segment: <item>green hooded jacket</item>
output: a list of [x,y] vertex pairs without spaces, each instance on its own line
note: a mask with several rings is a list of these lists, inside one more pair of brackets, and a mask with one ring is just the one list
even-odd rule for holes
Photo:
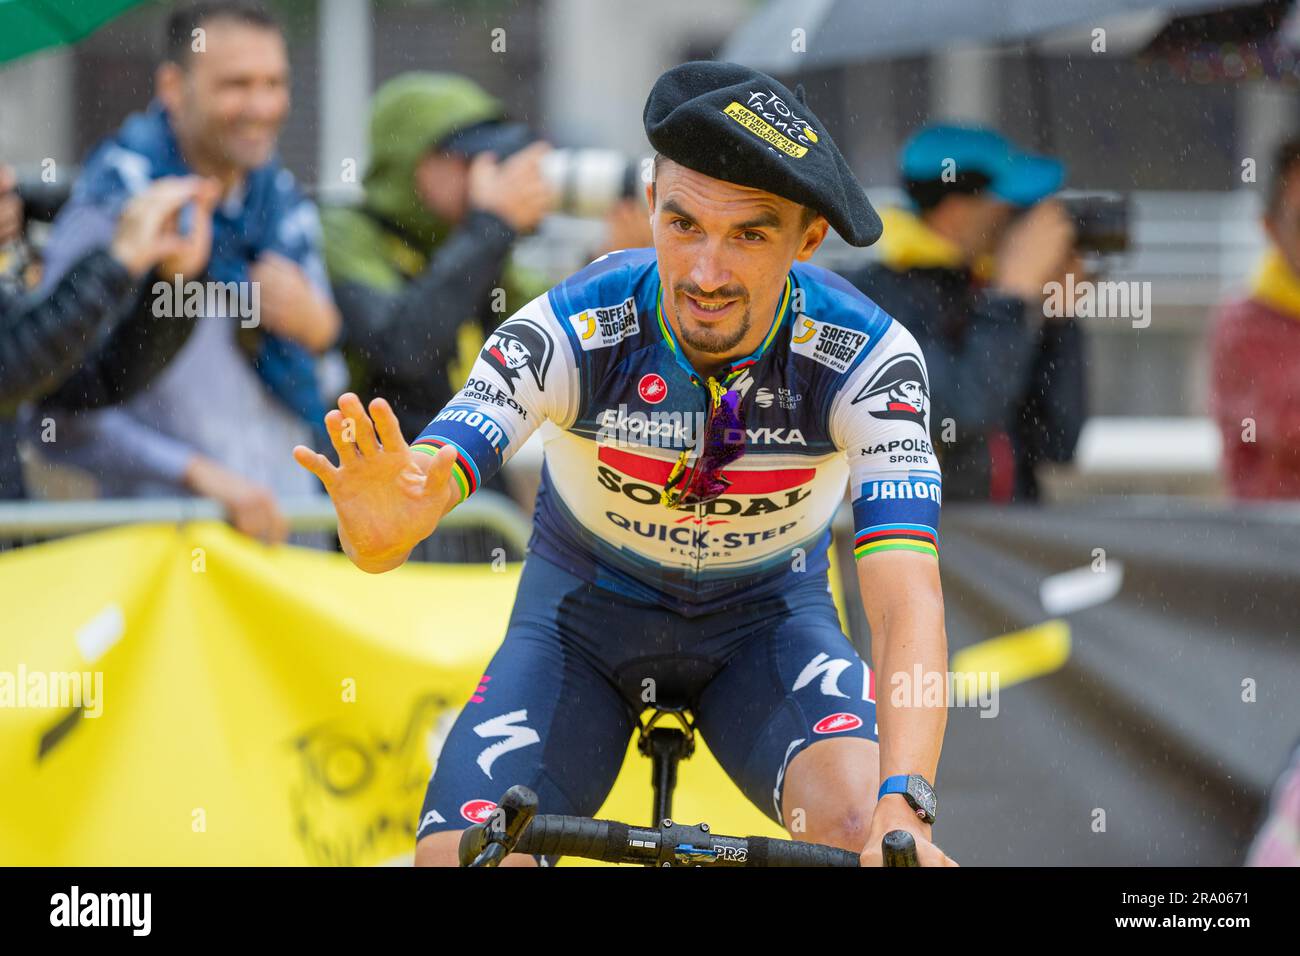
[[[511,264],[506,251],[514,236],[505,224],[489,214],[473,211],[458,226],[441,219],[423,205],[415,189],[415,169],[427,152],[451,134],[480,122],[505,118],[503,104],[467,78],[447,73],[411,72],[392,79],[378,91],[373,101],[370,128],[371,158],[364,177],[364,199],[360,206],[332,206],[322,210],[326,263],[344,318],[344,344],[355,388],[384,395],[395,403],[405,431],[431,419],[442,407],[403,407],[401,391],[417,384],[410,405],[421,405],[443,394],[448,398],[463,385],[490,328],[549,287],[541,276]],[[495,266],[491,284],[505,289],[505,311],[494,314],[484,301],[471,308],[448,308],[449,300],[462,294],[464,269],[448,268],[440,282],[435,274],[439,254],[474,259],[475,251]],[[409,294],[404,309],[399,297],[417,291],[424,293],[422,308],[412,310]],[[443,327],[422,329],[412,345],[411,322]],[[454,254],[446,244],[457,235],[460,243]],[[384,303],[391,304],[383,318],[376,320]],[[400,348],[400,355],[385,354],[392,348]]]

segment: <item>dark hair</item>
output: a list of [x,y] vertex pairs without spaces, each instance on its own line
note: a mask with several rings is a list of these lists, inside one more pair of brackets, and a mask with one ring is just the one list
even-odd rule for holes
[[[814,220],[820,214],[818,210],[808,205],[803,204],[799,229],[806,229]],[[652,195],[653,195],[661,158],[663,158],[660,153],[656,152],[653,161],[653,175],[651,181]]]
[[1292,174],[1295,168],[1300,162],[1300,136],[1289,138],[1278,145],[1273,156],[1272,179],[1267,198],[1266,214],[1272,216],[1278,209],[1288,176]]
[[952,181],[946,181],[942,179],[930,179],[924,180],[904,179],[902,185],[907,194],[923,213],[937,206],[946,197],[953,194],[974,195],[984,191],[991,182],[991,178],[983,173],[971,170],[965,170],[957,173]]
[[273,15],[256,0],[198,0],[175,10],[167,21],[164,60],[184,65],[191,54],[194,31],[210,21],[225,19],[281,32],[280,25]]

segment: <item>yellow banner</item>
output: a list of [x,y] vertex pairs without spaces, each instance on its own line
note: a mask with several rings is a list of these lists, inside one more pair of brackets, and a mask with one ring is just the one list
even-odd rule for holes
[[[369,865],[410,862],[417,816],[437,749],[505,633],[520,566],[410,565],[378,577],[357,571],[343,556],[287,547],[265,548],[215,522],[116,529],[0,554],[0,851],[0,865]],[[681,769],[674,816],[709,823],[717,833],[783,835],[728,780],[701,742]],[[631,743],[621,778],[599,815],[638,824],[650,822],[650,766]]]

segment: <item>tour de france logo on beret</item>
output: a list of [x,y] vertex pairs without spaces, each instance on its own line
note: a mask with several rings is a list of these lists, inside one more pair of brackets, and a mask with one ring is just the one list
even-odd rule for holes
[[851,403],[868,402],[868,411],[875,418],[887,420],[905,420],[914,422],[924,430],[928,399],[928,388],[922,363],[915,355],[905,353],[897,356],[886,363],[860,391]]
[[750,91],[744,104],[733,100],[722,112],[747,130],[774,147],[794,158],[802,158],[818,140],[818,136],[809,123],[795,114],[779,96],[771,91],[762,92]]

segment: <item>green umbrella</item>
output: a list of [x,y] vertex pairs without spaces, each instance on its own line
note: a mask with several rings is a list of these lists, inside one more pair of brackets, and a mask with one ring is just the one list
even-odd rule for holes
[[0,0],[0,63],[5,63],[39,50],[75,42],[128,9],[139,5],[145,0]]

